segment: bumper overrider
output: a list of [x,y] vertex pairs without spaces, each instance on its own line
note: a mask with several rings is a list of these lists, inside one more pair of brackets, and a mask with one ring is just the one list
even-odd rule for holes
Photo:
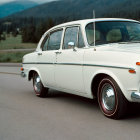
[[135,102],[140,102],[140,93],[138,92],[132,92],[131,95],[132,100]]
[[21,77],[26,77],[26,75],[22,70],[21,75]]

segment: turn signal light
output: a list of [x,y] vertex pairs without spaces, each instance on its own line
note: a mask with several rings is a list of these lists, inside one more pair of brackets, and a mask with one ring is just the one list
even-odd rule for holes
[[135,62],[137,63],[135,64],[140,66],[140,62]]
[[129,73],[136,73],[136,71],[132,69],[131,70],[130,68]]
[[25,68],[21,67],[21,71],[25,70],[23,69]]

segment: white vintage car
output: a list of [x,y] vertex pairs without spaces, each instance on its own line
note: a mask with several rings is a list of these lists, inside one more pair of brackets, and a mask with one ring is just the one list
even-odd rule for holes
[[82,96],[89,98],[93,98],[97,97],[100,108],[103,114],[109,118],[118,119],[125,115],[127,108],[128,102],[140,102],[140,22],[134,20],[122,19],[112,19],[93,19],[77,21],[67,23],[56,26],[47,31],[42,37],[39,43],[35,52],[25,55],[22,62],[23,66],[21,69],[21,75],[29,80],[33,79],[33,84],[34,90],[37,96],[42,97],[48,96],[48,89],[50,88]]

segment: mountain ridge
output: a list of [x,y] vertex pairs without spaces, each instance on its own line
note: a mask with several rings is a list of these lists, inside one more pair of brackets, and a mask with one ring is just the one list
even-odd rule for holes
[[[12,15],[9,17],[28,17],[41,18],[45,18],[52,17],[50,18],[67,17],[75,17],[81,19],[91,18],[93,17],[92,12],[93,14],[93,8],[96,12],[96,17],[105,17],[106,15],[112,16],[111,14],[115,13],[119,13],[121,16],[121,13],[128,13],[131,15],[133,14],[130,14],[135,12],[133,11],[140,11],[139,9],[140,5],[140,1],[139,0],[135,0],[135,2],[132,1],[134,0],[116,0],[118,1],[106,0],[83,0],[58,0],[60,1],[55,1],[46,3],[23,11]],[[118,17],[120,16],[118,15],[117,15]]]
[[26,1],[18,1],[14,0],[16,1],[5,3],[0,5],[0,18],[2,18],[10,15],[24,10],[29,8],[37,6],[38,4],[32,1],[24,0]]

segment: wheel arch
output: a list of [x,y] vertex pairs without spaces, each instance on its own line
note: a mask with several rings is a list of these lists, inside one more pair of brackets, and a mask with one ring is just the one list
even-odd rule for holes
[[98,86],[100,82],[104,77],[108,76],[115,80],[116,84],[117,83],[124,95],[125,97],[125,92],[124,88],[122,84],[118,78],[117,76],[116,78],[116,75],[110,71],[100,71],[96,73],[95,73],[91,81],[91,92],[94,97],[97,97]]
[[33,74],[37,71],[33,70],[30,70],[29,73],[28,78],[29,82],[33,77]]
[[38,69],[34,68],[31,68],[28,73],[28,80],[30,81],[33,77],[33,73],[36,73],[34,72],[38,73],[38,74],[42,80],[39,70],[38,72]]

